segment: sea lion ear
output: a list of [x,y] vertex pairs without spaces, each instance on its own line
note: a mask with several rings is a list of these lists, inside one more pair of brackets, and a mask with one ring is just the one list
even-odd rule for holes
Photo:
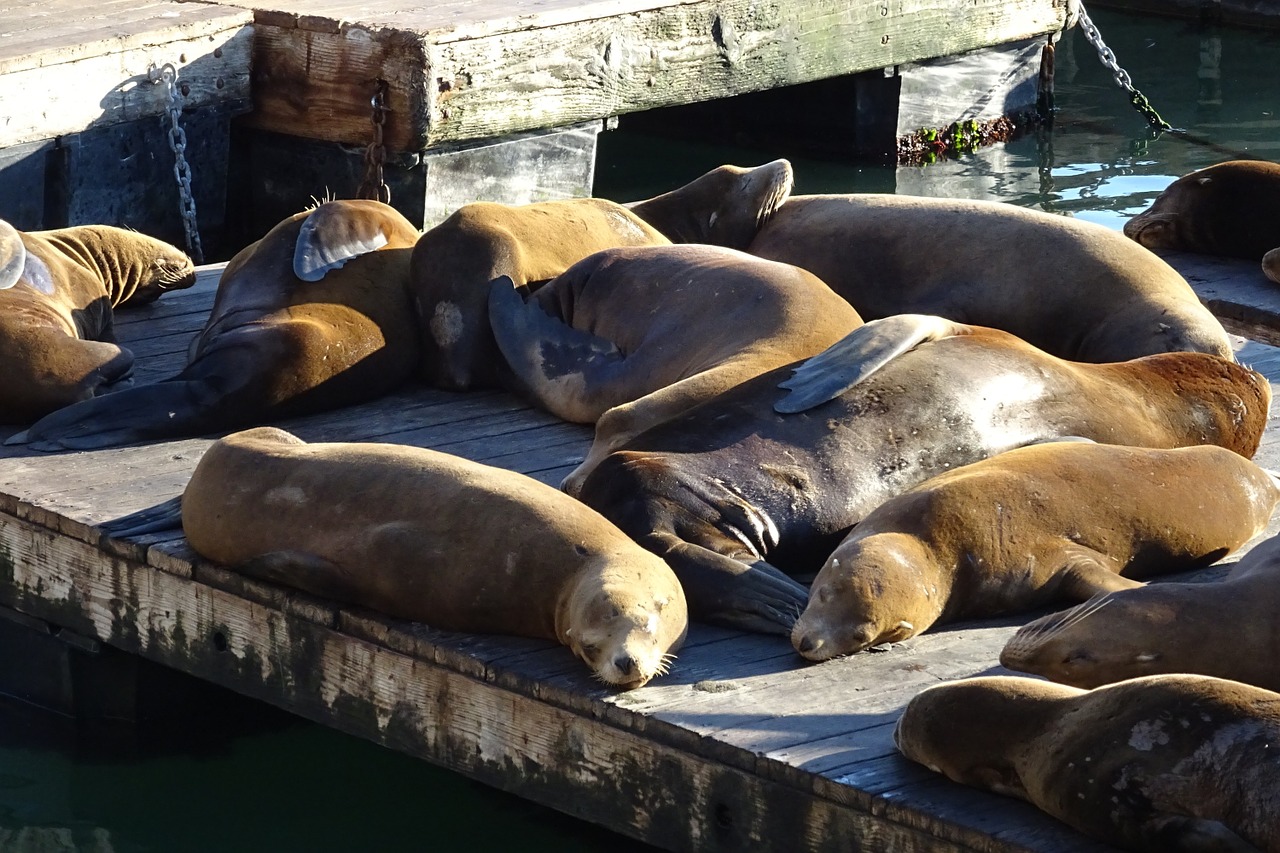
[[12,288],[21,279],[26,262],[26,250],[19,232],[7,221],[0,219],[0,290]]
[[791,377],[777,386],[791,392],[774,403],[774,410],[780,414],[800,413],[834,399],[866,379],[893,359],[923,343],[953,336],[971,334],[971,327],[935,315],[900,314],[868,322],[796,368]]
[[380,249],[388,243],[388,237],[382,227],[382,219],[372,215],[353,216],[346,202],[336,201],[323,204],[317,208],[303,221],[296,241],[293,268],[295,276],[306,282],[320,281],[328,271],[340,268],[349,260]]

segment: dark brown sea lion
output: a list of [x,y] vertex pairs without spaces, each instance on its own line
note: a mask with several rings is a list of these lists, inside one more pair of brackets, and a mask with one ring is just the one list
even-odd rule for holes
[[[759,376],[643,433],[606,458],[585,480],[580,497],[644,545],[668,560],[682,580],[694,618],[786,634],[807,600],[807,590],[782,572],[816,571],[852,526],[886,500],[937,474],[1017,447],[1061,436],[1079,436],[1106,443],[1163,448],[1214,442],[1249,457],[1257,449],[1268,415],[1271,388],[1265,378],[1224,358],[1200,353],[1161,354],[1118,364],[1080,364],[1057,359],[1005,332],[907,315],[868,323],[817,357]],[[932,326],[932,338],[857,381],[883,344],[898,345],[904,337],[901,326]],[[777,386],[785,380],[791,391],[785,395]]]
[[814,275],[794,266],[767,261],[727,248],[703,244],[610,249],[593,254],[541,288],[525,303],[506,281],[495,282],[490,298],[490,318],[500,350],[515,375],[516,387],[540,406],[566,420],[596,424],[595,441],[583,464],[561,486],[574,495],[588,472],[609,452],[645,429],[760,373],[822,351],[862,323],[856,311]]
[[1212,444],[1163,450],[1075,442],[1026,446],[938,475],[877,507],[841,542],[813,582],[807,607],[792,630],[792,643],[805,658],[818,661],[909,638],[937,623],[1033,608],[1057,600],[1083,601],[1098,593],[1143,586],[1137,579],[1209,565],[1263,531],[1280,499],[1280,490],[1272,476],[1240,455]]
[[1274,281],[1280,282],[1280,164],[1250,160],[1233,160],[1202,169],[1177,179],[1158,196],[1149,209],[1127,221],[1123,233],[1149,249],[1179,250],[1263,261],[1264,272]]
[[1280,739],[1280,694],[1235,682],[1193,675],[1162,675],[1086,691],[1029,678],[983,677],[935,685],[911,699],[895,729],[895,743],[906,757],[963,784],[1025,800],[1085,834],[1126,849],[1156,853],[1171,851],[1234,851],[1238,853],[1280,850],[1280,760],[1275,753]]
[[213,444],[200,461],[182,497],[182,527],[191,546],[204,557],[239,568],[245,573],[446,630],[512,634],[556,640],[572,649],[604,683],[625,688],[638,687],[664,671],[687,631],[687,605],[676,577],[662,561],[634,543],[595,512],[551,488],[522,475],[422,448],[376,443],[306,443],[281,430],[265,427],[234,434]]
[[621,246],[660,245],[670,241],[621,205],[604,199],[578,198],[515,206],[481,201],[465,205],[422,236],[412,254],[410,284],[423,339],[419,375],[433,386],[451,390],[499,386],[502,362],[487,319],[487,302],[490,282],[505,275],[517,287],[535,287],[565,271],[576,262],[598,250]]
[[995,202],[865,194],[792,197],[774,214],[748,249],[752,254],[801,266],[815,273],[854,305],[865,320],[911,312],[941,315],[957,321],[1003,329],[1056,356],[1077,361],[1114,362],[1166,351],[1201,351],[1232,358],[1231,342],[1219,322],[1200,302],[1186,281],[1163,260],[1112,230],[1096,224]]
[[167,290],[189,287],[196,278],[191,260],[174,246],[137,232],[106,226],[83,226],[40,232],[20,232],[0,219],[0,423],[27,423],[62,407],[105,393],[129,378],[134,357],[114,342],[113,308],[126,304],[146,304]]
[[[1161,583],[1100,595],[1076,607],[1035,620],[1017,631],[1000,654],[1002,665],[1077,686],[1090,687],[1156,673],[1189,672],[1237,680],[1268,689],[1280,689],[1280,658],[1277,654],[1277,615],[1280,611],[1280,538],[1273,538],[1251,550],[1221,582]],[[1215,499],[1213,492],[1205,492],[1205,503]]]
[[780,159],[756,167],[720,166],[678,189],[643,201],[627,204],[630,210],[676,243],[707,243],[745,251],[758,232],[788,198],[793,185],[794,176],[790,161]]
[[419,232],[393,208],[376,201],[340,199],[292,216],[236,255],[225,268],[209,320],[190,348],[187,366],[173,378],[77,404],[40,420],[25,434],[14,438],[40,450],[96,448],[160,437],[200,433],[346,405],[383,395],[412,375],[418,355],[417,332],[407,288],[409,257]]

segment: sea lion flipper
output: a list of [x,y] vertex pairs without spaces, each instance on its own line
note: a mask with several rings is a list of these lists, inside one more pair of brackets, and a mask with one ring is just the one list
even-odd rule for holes
[[303,221],[296,240],[293,264],[294,273],[299,279],[309,282],[319,281],[327,272],[342,267],[347,261],[379,249],[388,243],[389,239],[381,219],[368,215],[353,216],[345,202],[323,203]]
[[593,400],[592,390],[611,387],[613,374],[624,361],[624,355],[612,342],[583,330],[575,329],[560,319],[550,316],[535,302],[525,302],[509,277],[501,276],[490,282],[489,301],[489,320],[499,348],[522,388],[554,414],[572,421],[594,422],[604,410],[623,400]]
[[774,411],[784,414],[803,412],[834,399],[864,380],[893,359],[925,342],[969,333],[970,327],[935,315],[899,314],[866,323],[820,353],[799,365],[790,377],[778,386],[790,392],[774,404]]
[[1142,582],[1123,577],[1119,573],[1123,567],[1108,555],[1082,545],[1072,544],[1064,550],[1062,567],[1056,575],[1056,593],[1059,597],[1075,601],[1086,601],[1099,594],[1145,586]]
[[310,552],[286,549],[260,555],[238,566],[238,570],[252,577],[308,591],[320,596],[346,602],[359,602],[363,597],[362,587],[351,578],[342,566]]
[[112,520],[99,525],[103,532],[112,538],[123,538],[181,528],[181,495],[142,510]]
[[27,253],[19,232],[7,221],[0,219],[0,290],[12,288],[21,278],[26,262]]
[[1140,824],[1138,829],[1147,849],[1162,849],[1186,851],[1193,853],[1257,853],[1258,849],[1220,821],[1180,814],[1157,814]]
[[1280,284],[1280,246],[1267,252],[1262,259],[1262,269],[1267,278],[1274,282]]
[[[34,423],[22,436],[23,442],[39,452],[71,449],[86,450],[121,445],[164,436],[217,428],[208,418],[210,406],[216,403],[215,390],[208,382],[198,380],[170,380],[129,388],[78,402],[54,411]],[[19,436],[15,436],[7,443],[18,443]]]

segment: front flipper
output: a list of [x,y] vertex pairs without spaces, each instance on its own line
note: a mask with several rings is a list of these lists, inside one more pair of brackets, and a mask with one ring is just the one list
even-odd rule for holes
[[1184,853],[1261,853],[1260,849],[1246,840],[1220,821],[1185,815],[1161,815],[1150,818],[1136,828],[1147,850],[1175,850]]
[[103,523],[99,526],[110,538],[124,538],[175,529],[181,529],[181,495],[147,508]]
[[1142,582],[1123,577],[1119,573],[1124,567],[1107,555],[1082,545],[1071,543],[1064,548],[1061,567],[1054,576],[1052,587],[1055,597],[1083,602],[1098,594],[1136,588],[1144,586]]
[[1268,252],[1263,256],[1262,263],[1262,269],[1267,278],[1276,283],[1280,283],[1280,246]]
[[925,342],[971,333],[971,327],[934,315],[900,314],[868,322],[823,351],[800,364],[789,378],[778,386],[791,392],[774,403],[774,411],[783,414],[800,413],[834,399],[864,380],[893,359]]
[[808,601],[808,589],[763,560],[747,564],[700,546],[686,542],[669,533],[656,533],[646,538],[641,544],[663,557],[678,577],[685,592],[691,616],[697,620],[755,632],[787,636]]
[[[632,398],[624,392],[630,386],[618,375],[624,364],[624,355],[612,342],[573,327],[549,315],[533,302],[525,302],[509,277],[501,276],[491,281],[488,299],[490,323],[500,350],[514,374],[520,387],[545,409],[566,420],[592,424],[608,409]],[[624,390],[621,395],[609,395],[610,387]]]
[[27,253],[19,232],[7,221],[0,219],[0,290],[12,288],[21,279],[26,262]]
[[236,567],[237,571],[251,577],[284,585],[343,603],[364,604],[361,588],[349,574],[347,569],[331,561],[308,552],[293,550],[281,550],[257,556]]
[[320,205],[302,223],[297,238],[293,263],[294,274],[301,280],[309,282],[320,281],[328,271],[340,268],[348,261],[386,246],[389,239],[385,221],[373,211],[353,208],[352,201],[334,201]]

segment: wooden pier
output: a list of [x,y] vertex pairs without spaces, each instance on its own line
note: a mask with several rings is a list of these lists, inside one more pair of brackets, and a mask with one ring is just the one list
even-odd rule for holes
[[[42,455],[15,446],[0,450],[0,604],[17,618],[80,649],[102,643],[189,673],[665,848],[702,850],[1085,851],[1104,849],[1025,804],[958,786],[899,757],[891,732],[903,705],[920,689],[940,681],[1001,670],[995,661],[1004,642],[1031,615],[949,627],[876,652],[813,665],[801,661],[786,640],[695,625],[670,674],[626,694],[602,689],[568,650],[546,642],[439,632],[252,580],[197,558],[179,536],[112,540],[95,525],[179,494],[210,439],[200,438],[109,450]],[[280,424],[308,440],[378,440],[438,448],[555,482],[582,458],[589,431],[532,410],[503,392],[451,394],[414,386],[376,402]],[[218,268],[211,268],[192,291],[169,294],[154,305],[117,314],[120,338],[138,357],[138,382],[154,381],[178,370],[187,342],[206,317]],[[1264,323],[1270,296],[1255,264],[1178,258],[1198,287],[1213,290],[1217,311],[1235,310],[1242,323]],[[1280,350],[1248,342],[1240,358],[1280,383]],[[1280,468],[1280,430],[1273,418],[1258,459]]]

